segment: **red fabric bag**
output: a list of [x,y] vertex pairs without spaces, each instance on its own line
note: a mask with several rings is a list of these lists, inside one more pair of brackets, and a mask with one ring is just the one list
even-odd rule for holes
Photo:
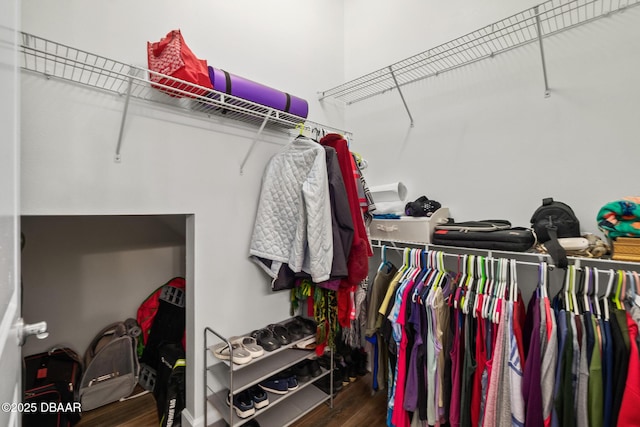
[[[196,95],[205,96],[209,91],[176,81],[157,74],[158,73],[211,89],[213,89],[209,74],[206,60],[198,59],[185,43],[180,30],[172,30],[158,42],[147,42],[148,64],[150,72],[150,80],[164,86],[152,85],[152,87],[163,91],[174,97],[190,96],[180,91],[192,93]],[[176,91],[166,88],[168,87],[177,89]]]

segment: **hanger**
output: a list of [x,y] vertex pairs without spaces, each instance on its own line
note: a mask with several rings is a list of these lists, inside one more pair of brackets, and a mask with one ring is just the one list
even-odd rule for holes
[[517,264],[515,259],[511,259],[510,261],[511,267],[511,299],[514,303],[518,301],[518,294],[517,271]]
[[478,274],[477,279],[476,292],[474,298],[473,310],[473,314],[474,318],[477,317],[480,301],[484,301],[484,289],[486,282],[486,258],[480,255],[477,260],[477,266],[476,264]]
[[621,297],[623,290],[623,288],[626,283],[626,276],[622,270],[617,270],[617,280],[616,291],[613,298],[613,301],[616,306],[616,308],[620,310],[624,309],[621,301]]
[[480,308],[480,314],[482,318],[486,318],[486,311],[488,303],[490,299],[490,295],[492,280],[492,273],[493,257],[485,257],[485,274],[486,278],[485,282],[483,286],[483,294],[482,305]]
[[570,292],[572,300],[573,314],[578,315],[579,313],[579,307],[576,290],[576,276],[577,270],[575,266],[576,265],[572,265],[570,275]]
[[456,272],[451,281],[452,290],[448,298],[448,302],[449,306],[453,308],[456,304],[456,299],[459,297],[460,285],[461,269],[460,271],[461,255],[458,253],[457,258],[456,268],[457,268]]
[[463,308],[463,313],[468,314],[469,312],[469,307],[470,301],[472,297],[474,280],[474,270],[476,255],[470,255],[468,261],[467,270],[467,274],[466,287],[467,291],[466,295],[464,299]]
[[[462,308],[462,304],[464,300],[464,287],[466,280],[466,267],[468,255],[464,254],[462,257],[458,256],[458,271],[459,283],[458,287],[456,291],[456,296],[454,299],[454,309]],[[459,267],[462,265],[462,268]]]
[[295,129],[299,131],[299,132],[295,139],[298,139],[306,136],[304,134],[305,128],[305,126],[303,122],[300,122],[296,124]]
[[491,302],[491,306],[488,314],[488,319],[495,324],[499,323],[500,317],[502,300],[500,296],[503,286],[503,282],[505,278],[504,273],[504,259],[499,257],[498,262],[496,276],[496,281],[494,287],[493,297]]
[[603,300],[604,316],[605,321],[609,321],[610,315],[608,300],[609,299],[613,284],[615,277],[615,273],[612,268],[609,271],[609,279]]
[[593,303],[595,308],[596,318],[600,319],[602,315],[599,302],[599,276],[597,267],[594,267],[592,271],[593,279]]
[[572,301],[570,297],[570,276],[571,266],[568,266],[565,270],[564,283],[563,290],[564,310],[568,311],[572,311],[573,307],[572,306]]
[[574,271],[574,284],[575,288],[574,292],[576,295],[575,304],[576,302],[576,310],[577,314],[584,313],[587,309],[588,305],[585,305],[585,299],[582,297],[586,294],[585,287],[586,284],[583,277],[585,274],[583,269],[576,267]]
[[635,281],[633,275],[631,271],[626,271],[626,276],[628,276],[627,286],[625,288],[625,294],[623,297],[623,305],[624,307],[626,302],[628,304],[627,305],[632,303],[631,295],[635,295]]
[[538,268],[538,289],[537,289],[539,297],[543,299],[548,297],[548,295],[546,287],[547,283],[546,279],[547,271],[547,265],[546,261],[540,261]]
[[319,139],[321,132],[320,128],[314,127],[312,130],[313,139],[317,142]]
[[584,312],[588,311],[592,313],[594,312],[593,307],[590,301],[591,301],[589,297],[591,294],[591,277],[592,271],[590,267],[584,267],[584,279],[582,291],[582,299],[584,307],[583,313]]
[[420,292],[424,284],[424,279],[428,272],[428,255],[427,251],[421,250],[420,253],[420,271],[416,279],[422,275],[420,280],[414,287],[411,297],[411,300],[414,304],[415,302],[422,303],[419,299]]
[[633,302],[635,305],[640,307],[640,297],[639,292],[638,285],[640,282],[640,278],[637,272],[636,271],[632,271],[633,279],[634,290],[635,296]]

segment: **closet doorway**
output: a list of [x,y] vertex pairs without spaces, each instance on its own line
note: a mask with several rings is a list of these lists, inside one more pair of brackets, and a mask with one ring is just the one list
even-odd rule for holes
[[[187,248],[187,229],[190,215],[80,215],[58,216],[22,216],[21,223],[24,245],[21,256],[22,296],[22,313],[26,323],[46,321],[49,335],[44,339],[30,337],[22,348],[22,356],[43,352],[55,347],[66,346],[76,351],[81,357],[96,334],[108,324],[135,317],[140,304],[159,287],[175,277],[186,277],[188,265],[193,263],[186,255],[194,253]],[[191,308],[187,302],[185,313],[188,319]],[[191,291],[188,281],[186,293]]]

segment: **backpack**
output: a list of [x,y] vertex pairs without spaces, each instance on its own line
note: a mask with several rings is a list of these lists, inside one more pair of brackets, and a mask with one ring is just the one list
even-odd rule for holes
[[159,351],[160,362],[159,364],[155,386],[153,392],[156,402],[159,420],[160,419],[161,427],[181,427],[181,413],[184,408],[186,403],[185,386],[185,373],[186,365],[184,348],[178,343],[165,343],[160,346]]
[[[76,352],[67,347],[55,347],[48,351],[23,357],[23,365],[24,407],[32,410],[25,410],[22,415],[22,426],[27,427],[69,427],[79,423],[81,416],[81,406],[78,400],[78,387],[82,373],[82,363]],[[40,408],[48,408],[44,411]],[[59,407],[65,409],[60,411]]]
[[542,205],[536,209],[531,218],[531,224],[537,236],[538,242],[544,243],[549,253],[558,267],[562,268],[566,268],[568,264],[566,253],[558,241],[558,238],[576,237],[580,237],[580,226],[579,221],[571,207],[562,202],[554,201],[553,198],[546,198],[542,200]]
[[79,397],[84,412],[107,404],[128,396],[132,393],[137,383],[140,369],[136,351],[137,343],[137,338],[140,334],[140,329],[135,319],[128,319],[124,322],[116,322],[109,325],[99,332],[93,339],[85,353],[84,364],[85,368],[80,385]]
[[[159,287],[150,295],[144,301],[139,307],[137,311],[137,321],[141,329],[141,338],[138,342],[138,358],[142,357],[150,335],[152,326],[160,305],[160,299],[166,286],[178,289],[184,292],[186,286],[184,277],[174,277],[166,283]],[[170,289],[164,291],[166,293],[176,294],[177,291]],[[184,338],[183,336],[183,347],[185,347]]]

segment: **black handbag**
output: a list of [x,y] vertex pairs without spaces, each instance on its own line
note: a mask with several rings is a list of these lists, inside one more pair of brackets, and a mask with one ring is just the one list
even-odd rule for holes
[[511,222],[504,220],[486,220],[482,221],[472,221],[456,223],[454,222],[436,226],[432,238],[432,244],[437,245],[462,247],[466,248],[523,252],[532,248],[536,243],[536,239],[534,234],[531,229],[519,227],[511,227]]

